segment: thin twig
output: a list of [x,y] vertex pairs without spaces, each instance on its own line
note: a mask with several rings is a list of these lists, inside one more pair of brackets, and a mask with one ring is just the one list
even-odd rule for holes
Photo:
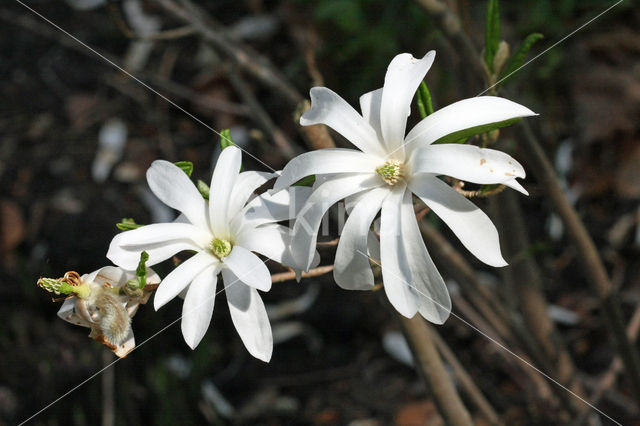
[[[517,256],[529,250],[530,244],[518,198],[513,192],[507,191],[496,199],[491,200],[501,205],[493,209],[498,215],[505,254],[513,259],[510,265],[504,268],[505,274],[515,289],[515,293],[518,299],[518,311],[522,313],[525,324],[522,331],[533,336],[535,342],[530,352],[539,354],[544,358],[543,362],[554,374],[558,381],[579,395],[584,396],[584,391],[576,376],[576,368],[568,351],[548,314],[548,303],[544,294],[541,275],[537,265],[531,256]],[[588,412],[588,407],[573,398],[567,398],[567,394],[563,391],[560,395],[563,402],[568,405],[569,411]]]
[[446,362],[448,363],[461,386],[468,397],[472,401],[488,422],[495,426],[502,425],[500,418],[482,392],[476,385],[472,378],[457,358],[453,352],[435,329],[432,329],[431,335],[439,351]]
[[295,106],[304,100],[301,94],[286,80],[272,63],[265,56],[260,54],[250,47],[231,39],[222,25],[216,22],[200,8],[188,1],[182,1],[188,8],[180,6],[171,0],[155,0],[161,7],[186,24],[194,27],[202,37],[235,62],[238,66],[288,101],[290,105]]
[[276,145],[279,149],[278,153],[282,155],[287,160],[291,159],[302,152],[300,148],[292,142],[282,130],[278,128],[268,114],[261,105],[254,95],[252,91],[244,81],[239,73],[234,69],[229,69],[226,75],[236,91],[251,111],[251,116],[256,122],[273,140]]
[[507,322],[507,316],[502,305],[498,302],[496,296],[478,281],[477,274],[469,264],[463,257],[440,232],[423,221],[419,223],[421,232],[429,248],[435,257],[440,261],[450,274],[462,287],[474,305],[491,324],[502,337],[510,341],[514,340]]
[[[333,265],[328,265],[311,269],[307,272],[302,272],[301,277],[306,278],[320,276],[328,273],[332,271],[334,267]],[[278,273],[271,275],[272,283],[282,282],[296,279],[296,271],[291,271],[289,272]]]
[[630,342],[626,335],[623,315],[620,305],[618,292],[611,283],[596,247],[579,216],[567,199],[556,177],[555,172],[552,166],[527,121],[518,126],[525,142],[524,147],[526,148],[532,171],[538,180],[545,188],[545,192],[563,223],[567,232],[577,249],[581,263],[585,269],[585,276],[593,287],[601,302],[606,322],[612,332],[619,353],[627,371],[627,377],[631,384],[637,399],[640,399],[640,358],[636,349]]

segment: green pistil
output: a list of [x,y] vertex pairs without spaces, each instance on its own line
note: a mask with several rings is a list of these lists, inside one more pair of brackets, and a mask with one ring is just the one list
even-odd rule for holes
[[216,238],[211,242],[210,247],[211,251],[216,257],[221,258],[228,257],[232,250],[232,245],[229,241],[222,239]]
[[403,162],[396,160],[388,160],[381,166],[376,169],[376,171],[383,179],[388,185],[395,185],[398,181],[402,179],[404,175],[403,166]]
[[64,281],[54,279],[50,278],[40,278],[37,283],[40,287],[49,292],[56,294],[62,294],[66,295],[73,294],[82,299],[88,297],[91,291],[87,284],[76,285],[72,285]]

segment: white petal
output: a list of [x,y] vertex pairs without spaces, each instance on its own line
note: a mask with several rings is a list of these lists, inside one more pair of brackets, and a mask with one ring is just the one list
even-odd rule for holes
[[90,280],[100,285],[108,284],[114,287],[119,287],[125,284],[127,281],[135,276],[131,271],[126,272],[123,268],[111,266],[107,266],[95,271],[98,274],[93,273],[89,275],[94,277]]
[[213,256],[205,252],[199,252],[181,264],[165,277],[156,291],[154,298],[154,308],[157,310],[180,293],[185,287],[191,283],[195,276],[207,267],[218,262]]
[[230,218],[235,217],[249,200],[254,191],[267,182],[267,181],[276,176],[275,174],[269,172],[247,171],[239,174],[236,182],[233,188],[229,201],[228,214]]
[[380,252],[380,242],[378,238],[374,232],[370,231],[368,235],[367,245],[368,249],[368,253],[371,258],[379,263],[381,257]]
[[338,95],[326,87],[313,87],[310,92],[312,107],[303,114],[300,120],[300,124],[304,126],[316,124],[324,124],[332,128],[343,136],[363,152],[383,158],[385,153],[375,131],[360,114],[343,99]]
[[528,191],[514,178],[514,179],[503,182],[502,184],[526,195],[529,195]]
[[379,140],[383,140],[381,129],[380,116],[380,107],[381,105],[383,88],[382,88],[366,93],[360,97],[360,105],[363,117],[371,126],[375,130]]
[[230,146],[222,150],[217,162],[212,177],[210,186],[209,209],[209,217],[213,234],[218,238],[230,239],[229,225],[230,219],[228,210],[229,206],[229,199],[239,174],[241,163],[241,152],[236,146]]
[[448,185],[434,176],[424,174],[411,180],[409,184],[410,189],[447,224],[467,249],[481,261],[492,266],[499,267],[507,265],[501,254],[499,243],[499,238],[497,230],[487,215],[471,202]]
[[112,240],[106,257],[114,264],[127,270],[135,270],[140,260],[140,253],[145,250],[149,255],[148,261],[146,262],[147,266],[152,266],[159,263],[184,250],[193,250],[198,251],[202,248],[189,239],[178,239],[165,242],[135,246],[130,245],[125,248],[121,243],[121,241],[125,234],[133,231],[127,231],[115,236]]
[[253,356],[265,362],[269,362],[271,358],[273,347],[273,340],[271,328],[264,304],[256,289],[243,284],[228,268],[222,270],[225,287],[225,291],[229,307],[231,318],[238,333],[249,353]]
[[402,207],[402,216],[401,221],[404,246],[407,257],[407,262],[411,270],[412,284],[417,294],[418,310],[423,317],[432,323],[441,324],[445,322],[451,311],[451,300],[445,283],[432,260],[424,244],[414,211],[411,192],[407,190],[404,195]]
[[263,291],[268,291],[271,287],[271,277],[268,269],[263,261],[254,254],[245,248],[235,244],[229,256],[222,259],[223,264],[228,268],[245,284]]
[[149,186],[154,194],[166,205],[183,213],[191,223],[201,228],[206,228],[208,223],[206,217],[206,203],[202,196],[186,174],[178,167],[167,161],[161,160],[157,160],[152,163],[146,174]]
[[405,139],[405,149],[408,153],[415,149],[432,143],[444,136],[460,131],[487,124],[495,123],[520,117],[537,115],[527,108],[509,100],[493,96],[485,96],[466,99],[454,103],[436,111],[418,123],[409,133]]
[[334,279],[339,286],[348,290],[370,290],[374,285],[374,279],[368,257],[363,255],[368,253],[368,244],[369,230],[374,219],[381,207],[383,200],[391,191],[387,188],[382,187],[368,191],[351,212],[342,231],[335,256],[334,271]]
[[288,163],[284,168],[280,176],[276,181],[274,185],[273,191],[278,191],[289,186],[307,176],[319,174],[336,173],[375,173],[375,169],[384,161],[353,149],[333,148],[307,152],[297,156]]
[[120,234],[119,245],[125,248],[132,246],[136,246],[168,242],[179,239],[191,240],[198,245],[207,244],[211,240],[211,235],[207,230],[203,230],[191,224],[179,223],[159,223],[147,225],[133,230],[126,231]]
[[244,231],[239,234],[237,244],[251,251],[256,252],[284,265],[300,269],[306,265],[297,265],[291,254],[289,248],[291,244],[292,236],[292,230],[282,225],[272,224],[266,225]]
[[239,225],[238,228],[245,228],[246,223],[253,227],[267,223],[276,222],[295,218],[308,199],[312,192],[311,188],[307,187],[294,186],[275,193],[265,193],[253,199],[245,208],[243,212],[234,222]]
[[183,304],[181,324],[181,328],[184,339],[191,349],[195,349],[204,336],[210,324],[213,312],[216,293],[217,276],[220,269],[220,263],[206,268],[195,277],[189,286]]
[[297,216],[293,231],[294,237],[292,243],[291,251],[298,265],[304,265],[307,271],[313,259],[319,226],[326,211],[339,200],[355,193],[381,185],[381,179],[376,175],[372,176],[359,174],[337,177],[324,183],[314,191],[305,205]]
[[401,212],[403,196],[406,189],[405,185],[396,185],[382,204],[380,243],[382,273],[385,291],[390,302],[399,313],[406,317],[410,318],[414,316],[418,310],[416,294],[411,286],[412,279],[402,239],[401,226]]
[[469,182],[481,184],[497,184],[511,182],[517,177],[524,178],[526,174],[523,167],[509,155],[503,152],[491,149],[482,149],[475,146],[463,144],[439,144],[422,147],[414,151],[411,158],[411,174],[422,173],[428,173],[438,175],[446,175]]
[[434,61],[436,51],[429,51],[420,61],[407,53],[397,55],[390,64],[386,73],[382,96],[380,111],[381,130],[388,152],[393,153],[392,157],[402,160],[404,156],[403,143],[405,138],[406,122],[410,112],[411,102],[421,82]]

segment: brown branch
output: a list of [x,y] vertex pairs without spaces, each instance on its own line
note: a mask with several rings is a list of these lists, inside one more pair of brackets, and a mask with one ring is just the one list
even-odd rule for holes
[[475,405],[489,423],[495,426],[502,425],[500,418],[489,402],[484,396],[479,388],[475,384],[472,378],[457,358],[453,352],[435,329],[433,329],[431,335],[438,349],[442,356],[452,369],[455,376],[468,397]]
[[[328,273],[332,271],[334,267],[333,265],[328,265],[311,269],[307,272],[302,272],[301,277],[306,278],[320,276]],[[296,279],[296,275],[295,271],[288,272],[278,273],[271,275],[272,283],[282,282]]]
[[[567,231],[578,251],[587,277],[600,299],[607,324],[613,335],[618,350],[626,369],[636,397],[640,400],[640,357],[635,347],[631,345],[625,333],[624,320],[617,292],[612,285],[594,243],[576,212],[566,198],[557,180],[552,166],[527,121],[523,121],[519,127],[522,133],[532,170],[539,182],[543,185],[556,213],[560,216]],[[481,58],[467,34],[462,30],[459,17],[448,8],[446,4],[439,0],[416,0],[434,18],[441,29],[458,47],[465,59],[473,68],[478,76],[486,75]]]
[[440,232],[430,225],[420,222],[420,229],[429,249],[438,260],[447,270],[452,277],[459,283],[474,305],[498,333],[502,337],[510,341],[514,340],[512,333],[507,322],[507,315],[502,305],[497,301],[497,297],[478,281],[476,272],[462,256]]
[[296,106],[305,99],[285,78],[265,56],[260,54],[250,47],[230,38],[224,26],[214,20],[203,10],[186,0],[180,1],[189,7],[183,7],[170,0],[155,0],[162,8],[184,23],[191,26],[208,42],[234,61],[239,67],[275,92],[293,106]]
[[617,291],[612,284],[609,278],[596,247],[579,216],[567,199],[556,177],[554,169],[528,123],[524,120],[519,127],[525,142],[524,146],[527,152],[532,171],[543,187],[554,209],[561,219],[569,236],[573,242],[579,254],[579,259],[585,269],[586,278],[590,282],[599,298],[603,308],[603,313],[607,324],[612,333],[620,356],[625,366],[628,378],[635,392],[636,398],[640,398],[640,358],[636,349],[630,342],[626,334],[623,316]]
[[434,397],[434,401],[446,423],[453,426],[472,425],[471,416],[462,402],[448,373],[444,366],[434,343],[430,326],[421,316],[417,315],[410,319],[398,314],[404,331],[416,360],[416,366],[422,374],[425,381]]
[[[462,25],[459,17],[453,12],[449,8],[446,3],[440,0],[416,0],[419,5],[435,20],[436,24],[439,28],[451,41],[467,62],[471,65],[474,75],[482,77],[486,74],[481,58],[472,42],[462,29]],[[480,84],[481,80],[477,79],[477,84]]]
[[285,133],[278,127],[275,124],[271,118],[261,105],[254,95],[252,91],[236,70],[231,69],[225,74],[232,84],[235,90],[252,112],[251,116],[257,123],[272,139],[275,144],[280,150],[280,154],[288,161],[303,151],[291,142]]
[[[576,376],[576,369],[572,359],[553,322],[548,314],[548,303],[543,291],[542,278],[536,262],[531,256],[520,256],[530,248],[530,243],[518,198],[513,192],[507,191],[495,200],[494,204],[501,204],[493,209],[498,214],[505,255],[515,260],[510,265],[504,268],[505,275],[510,283],[518,300],[519,309],[525,322],[524,332],[533,336],[534,342],[530,352],[539,354],[544,358],[542,362],[558,381],[579,395],[584,396],[584,391]],[[589,407],[573,398],[569,398],[565,391],[559,388],[554,388],[559,392],[559,396],[571,411],[582,412],[589,411]]]

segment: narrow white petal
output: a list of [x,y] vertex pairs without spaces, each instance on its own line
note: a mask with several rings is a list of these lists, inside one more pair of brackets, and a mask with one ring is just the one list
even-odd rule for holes
[[178,167],[167,161],[161,160],[157,160],[152,163],[146,174],[149,186],[154,194],[166,205],[183,213],[191,223],[201,228],[206,228],[208,223],[206,217],[206,205],[205,201],[187,175]]
[[524,178],[526,174],[523,167],[509,155],[503,152],[491,149],[483,149],[475,146],[463,144],[438,144],[421,147],[413,152],[410,162],[411,174],[426,173],[437,175],[446,175],[469,182],[481,184],[492,184],[511,183],[516,177]]
[[232,271],[241,281],[250,286],[263,291],[268,291],[271,287],[271,278],[270,273],[264,262],[254,254],[245,248],[235,244],[229,256],[222,259],[223,264]]
[[503,182],[502,184],[515,190],[522,193],[523,194],[528,196],[529,194],[527,190],[514,178],[514,179]]
[[481,261],[492,266],[499,267],[507,265],[501,254],[497,229],[487,215],[471,202],[448,185],[434,176],[424,174],[411,180],[409,184],[410,189],[447,224],[467,249]]
[[429,51],[420,61],[407,53],[397,55],[389,65],[385,78],[380,109],[381,130],[388,152],[397,151],[396,155],[400,159],[404,158],[404,151],[402,147],[405,138],[406,122],[409,115],[411,102],[417,89],[434,61],[436,51]]
[[147,266],[152,266],[159,263],[184,250],[191,250],[198,251],[202,248],[189,239],[179,239],[158,243],[134,246],[130,245],[125,248],[121,243],[122,237],[131,230],[117,235],[112,240],[106,257],[114,264],[127,270],[135,270],[138,264],[141,252],[146,251],[149,255],[148,261],[146,262]]
[[305,265],[304,269],[308,270],[314,255],[319,226],[324,215],[331,206],[340,200],[348,196],[364,190],[380,186],[382,181],[377,175],[372,176],[357,174],[337,177],[324,183],[315,190],[297,216],[293,231],[294,237],[292,243],[291,251],[298,265]]
[[154,307],[156,310],[163,306],[169,301],[179,294],[185,287],[191,283],[195,276],[207,267],[218,262],[213,256],[205,252],[199,252],[181,264],[165,277],[156,291],[154,298]]
[[381,207],[384,199],[390,192],[389,188],[380,187],[367,192],[353,209],[350,214],[341,233],[336,253],[334,267],[334,279],[339,286],[348,290],[370,290],[374,285],[374,279],[368,257],[363,254],[368,254],[368,244],[369,230],[374,219]]
[[132,246],[136,246],[160,243],[164,243],[179,239],[191,240],[198,245],[206,244],[211,239],[211,235],[208,233],[208,229],[203,230],[191,224],[181,223],[157,223],[143,226],[133,230],[126,231],[120,234],[119,245],[125,248]]
[[375,130],[379,140],[383,140],[381,131],[380,112],[380,107],[381,105],[383,88],[382,88],[366,93],[359,98],[360,104],[363,117],[371,126]]
[[418,123],[409,133],[405,139],[405,148],[408,153],[415,149],[432,143],[444,136],[460,131],[487,124],[495,123],[520,117],[537,115],[527,108],[509,100],[493,96],[485,96],[466,99],[454,103],[436,111]]
[[304,153],[291,160],[284,168],[280,176],[276,181],[274,185],[273,191],[278,191],[291,185],[303,178],[310,175],[334,173],[375,173],[375,169],[384,161],[353,149],[335,148],[328,148]]
[[255,191],[269,180],[277,176],[273,173],[256,171],[246,171],[239,174],[236,182],[232,190],[229,201],[228,212],[229,217],[232,218],[239,213]]
[[411,286],[412,278],[410,268],[407,262],[405,249],[402,241],[403,237],[401,226],[401,212],[403,196],[406,188],[404,185],[396,185],[391,193],[387,196],[382,204],[380,243],[381,265],[385,291],[390,302],[399,313],[406,317],[411,318],[418,312],[417,297]]
[[265,362],[269,362],[271,358],[273,347],[273,339],[268,316],[263,302],[257,290],[242,283],[239,278],[225,267],[222,271],[225,287],[225,291],[229,307],[231,318],[238,333],[249,353],[253,356]]
[[436,324],[441,324],[445,322],[451,311],[451,300],[445,283],[430,256],[423,241],[414,211],[411,192],[407,190],[404,195],[402,207],[402,216],[401,221],[404,246],[407,257],[407,261],[411,271],[412,281],[416,294],[420,314],[429,321]]
[[191,349],[195,349],[204,336],[210,324],[213,312],[216,293],[216,286],[220,267],[220,263],[206,268],[195,277],[189,286],[184,300],[183,305],[181,324],[181,328],[184,339]]
[[217,238],[230,239],[228,224],[230,219],[228,215],[229,199],[239,173],[241,165],[241,152],[236,146],[229,146],[222,151],[219,157],[211,179],[209,203],[209,217],[213,233]]
[[300,269],[306,265],[297,265],[291,254],[289,248],[291,244],[292,236],[292,230],[284,226],[276,224],[269,224],[262,226],[246,230],[240,233],[238,237],[237,244],[251,251],[256,252],[284,265]]
[[368,234],[367,244],[368,250],[368,255],[375,261],[379,262],[381,257],[380,252],[380,242],[378,238],[374,232],[370,231]]
[[[283,221],[295,218],[308,199],[312,192],[311,188],[307,187],[294,186],[275,193],[265,193],[253,199],[245,208],[242,214],[238,219],[233,220],[238,223],[243,222],[248,224],[253,227],[267,223]],[[242,228],[246,227],[242,224]]]
[[385,153],[375,131],[360,114],[336,93],[325,87],[313,87],[310,92],[312,107],[303,114],[300,120],[300,124],[304,126],[318,124],[324,124],[332,128],[343,136],[362,151],[366,153],[380,157],[384,157]]

